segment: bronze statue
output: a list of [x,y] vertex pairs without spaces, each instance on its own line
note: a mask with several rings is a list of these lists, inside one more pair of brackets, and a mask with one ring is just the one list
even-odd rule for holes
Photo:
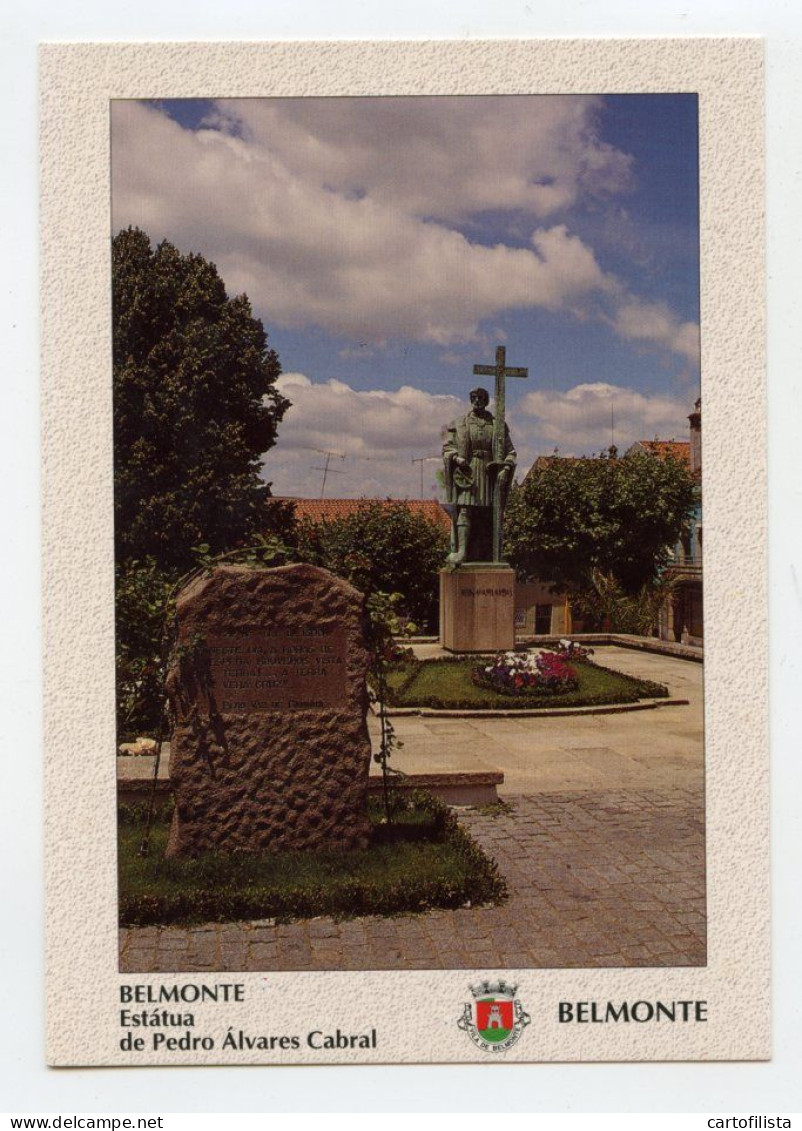
[[443,447],[443,454],[447,500],[451,507],[452,523],[452,551],[447,560],[454,569],[466,562],[497,562],[501,560],[501,529],[503,509],[516,464],[516,456],[503,415],[496,423],[488,410],[489,394],[484,388],[475,388],[470,394],[472,410],[449,425]]

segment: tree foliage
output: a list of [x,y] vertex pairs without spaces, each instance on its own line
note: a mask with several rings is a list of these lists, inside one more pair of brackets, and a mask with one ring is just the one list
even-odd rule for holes
[[660,613],[676,591],[676,579],[666,572],[653,581],[644,583],[638,591],[627,595],[613,576],[594,569],[588,587],[573,594],[572,607],[574,616],[582,620],[586,631],[602,630],[644,636],[657,635]]
[[695,497],[695,484],[685,464],[671,457],[661,459],[649,453],[634,453],[623,458],[563,459],[558,457],[538,463],[522,484],[512,490],[505,515],[505,554],[522,579],[535,578],[554,583],[558,590],[574,593],[592,590],[594,574],[613,578],[624,595],[633,595],[657,578],[691,513]]
[[116,684],[118,741],[130,740],[139,735],[153,736],[159,733],[162,722],[165,698],[164,683],[174,617],[174,578],[166,572],[152,558],[144,561],[131,560],[118,563],[116,569]]
[[259,479],[260,457],[275,443],[277,426],[290,403],[275,389],[281,366],[260,321],[254,318],[246,295],[230,298],[214,265],[197,254],[183,255],[166,240],[153,249],[145,232],[131,228],[121,231],[112,243],[116,560],[152,560],[163,569],[180,572],[192,565],[192,547],[205,542],[214,553],[227,549],[259,528],[269,488]]
[[257,568],[272,568],[297,559],[297,551],[274,533],[253,536],[253,541],[223,554],[213,555],[207,543],[195,548],[195,570],[176,578],[174,571],[166,571],[151,558],[144,561],[129,560],[118,563],[116,569],[116,611],[117,645],[116,668],[118,741],[129,740],[139,735],[156,735],[162,725],[166,703],[165,680],[170,659],[176,644],[177,621],[175,604],[179,591],[193,577],[212,570],[219,564],[242,564]]
[[316,524],[301,522],[299,529],[299,554],[347,579],[369,596],[374,593],[400,594],[403,611],[420,628],[435,628],[437,623],[438,595],[438,570],[444,566],[449,547],[449,537],[443,527],[409,508],[402,502],[390,504],[366,500],[350,515],[334,521]]

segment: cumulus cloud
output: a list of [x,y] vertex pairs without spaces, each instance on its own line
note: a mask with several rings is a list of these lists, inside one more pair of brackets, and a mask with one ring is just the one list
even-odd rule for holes
[[[355,193],[320,179],[329,165],[312,145],[320,176],[290,160],[295,151],[273,120],[278,111],[266,110],[281,144],[271,146],[264,137],[239,138],[214,129],[187,131],[152,107],[130,101],[114,106],[113,221],[116,229],[131,223],[167,236],[183,248],[199,249],[217,263],[231,291],[245,291],[276,325],[295,328],[313,325],[371,342],[404,337],[445,346],[475,339],[480,321],[505,310],[538,306],[556,310],[590,293],[612,287],[589,249],[562,224],[533,229],[530,248],[472,243],[462,232],[402,209],[390,193]],[[324,148],[334,170],[338,165],[330,145]]]
[[368,196],[375,202],[409,215],[456,222],[482,210],[520,210],[542,219],[574,204],[581,192],[600,194],[624,191],[632,181],[632,157],[599,139],[598,120],[602,102],[598,97],[553,97],[535,100],[530,97],[476,98],[358,98],[234,100],[219,104],[210,121],[254,145],[271,150],[286,168],[305,181],[327,186],[350,199]]
[[[278,385],[293,404],[281,425],[277,444],[266,456],[263,473],[277,495],[320,497],[326,453],[330,453],[326,493],[327,497],[421,497],[421,464],[412,461],[431,456],[423,465],[423,497],[443,497],[436,480],[444,427],[468,408],[466,403],[453,395],[433,394],[407,384],[392,392],[377,390],[360,391],[339,380],[315,382],[299,372],[282,375]],[[518,454],[519,476],[524,474],[537,455],[549,454],[556,446],[563,455],[592,454],[610,445],[610,407],[614,404],[616,444],[622,454],[634,441],[657,437],[687,439],[689,406],[683,401],[601,382],[578,385],[568,391],[538,390],[525,394],[507,415]]]
[[[272,326],[297,329],[315,327],[374,347],[399,338],[450,348],[480,339],[490,320],[511,311],[538,308],[604,317],[619,336],[693,359],[699,347],[695,325],[680,322],[665,305],[645,303],[601,267],[593,251],[565,223],[566,212],[581,199],[626,191],[632,181],[632,158],[599,138],[600,99],[579,97],[513,98],[255,99],[219,102],[202,129],[185,129],[148,102],[115,102],[112,120],[112,199],[114,231],[130,224],[214,260],[231,292],[245,292]],[[478,223],[489,214],[500,237],[492,246],[480,241]]]
[[547,454],[557,446],[561,455],[581,455],[599,451],[609,446],[611,433],[611,407],[614,413],[615,442],[621,454],[637,440],[658,438],[684,440],[688,438],[688,420],[689,406],[685,401],[665,396],[644,394],[634,389],[600,382],[580,384],[564,392],[537,390],[524,395],[517,410],[532,419],[537,433],[541,454]]
[[[327,452],[331,454],[326,491],[327,497],[420,497],[421,465],[411,461],[422,457],[440,457],[443,429],[465,407],[456,396],[432,394],[405,384],[394,392],[378,390],[359,391],[338,379],[315,383],[301,373],[288,373],[279,378],[279,388],[293,402],[280,427],[279,441],[266,457],[262,475],[273,484],[274,494],[319,498]],[[435,475],[440,459],[433,459],[424,464],[424,497],[437,494]]]
[[699,328],[695,322],[681,322],[665,303],[649,303],[632,299],[622,302],[614,316],[614,326],[619,335],[625,339],[653,344],[664,348],[685,358],[691,363],[698,364],[700,351]]

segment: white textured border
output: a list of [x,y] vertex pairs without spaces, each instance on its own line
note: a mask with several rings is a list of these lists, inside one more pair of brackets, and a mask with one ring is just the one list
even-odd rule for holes
[[[707,1026],[616,1028],[600,1038],[578,1026],[556,1026],[542,1013],[532,1040],[521,1039],[505,1060],[761,1059],[769,1055],[766,519],[763,283],[762,44],[750,39],[649,40],[535,40],[447,43],[97,44],[45,46],[41,51],[44,609],[47,877],[48,1060],[54,1064],[131,1064],[131,1055],[120,1053],[117,1002],[117,975],[115,840],[114,720],[108,104],[109,98],[416,94],[694,92],[700,95],[702,256],[702,388],[705,412],[705,608],[709,966],[700,970],[522,971],[520,995],[533,1015],[542,1000],[600,998],[706,998],[712,1005]],[[249,986],[247,1005],[225,1021],[259,1033],[269,1011],[272,1032],[294,1031],[297,1013],[354,1031],[376,1023],[383,1035],[376,1062],[482,1060],[455,1024],[471,972],[454,972],[273,974],[236,976]],[[434,1022],[427,1042],[408,1020],[409,1003],[426,997]],[[260,1054],[214,1054],[209,1063],[262,1062]],[[163,1055],[159,1063],[203,1063],[203,1054]]]

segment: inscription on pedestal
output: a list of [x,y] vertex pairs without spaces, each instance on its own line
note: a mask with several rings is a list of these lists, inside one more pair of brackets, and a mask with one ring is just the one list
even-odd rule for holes
[[452,652],[492,652],[510,650],[515,644],[514,606],[515,602],[515,573],[509,566],[472,564],[455,569],[442,571],[440,575],[440,642],[443,647]]
[[460,596],[469,598],[480,597],[503,597],[508,598],[514,596],[514,590],[509,586],[483,586],[482,587],[461,585],[460,590]]
[[208,636],[206,642],[211,680],[211,690],[220,713],[284,710],[315,710],[339,705],[344,700],[346,689],[346,634],[342,629],[310,628],[296,631],[277,631],[269,633],[259,629],[232,634]]

